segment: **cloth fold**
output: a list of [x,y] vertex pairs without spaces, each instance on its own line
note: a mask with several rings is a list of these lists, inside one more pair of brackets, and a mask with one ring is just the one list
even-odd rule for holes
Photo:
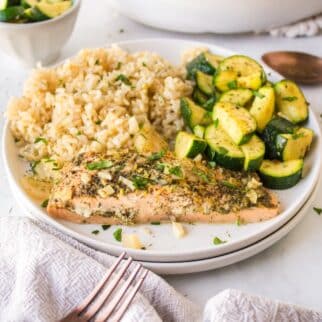
[[[5,217],[0,219],[0,321],[4,322],[31,321],[56,321],[67,315],[94,287],[102,277],[108,267],[115,261],[114,257],[92,249],[65,235],[45,224],[25,217]],[[178,293],[161,278],[150,271],[141,290],[125,315],[123,321],[157,322],[162,321],[200,321],[202,314],[200,309],[184,297]]]
[[[82,301],[98,282],[111,264],[115,261],[114,257],[92,249],[63,234],[47,224],[25,217],[1,217],[0,222],[0,322],[46,322],[56,321],[67,315],[76,305]],[[322,313],[252,295],[247,294],[237,290],[226,290],[211,298],[207,303],[204,312],[197,306],[177,292],[160,277],[150,271],[143,286],[121,321],[136,322],[147,322],[172,321],[197,322],[202,320],[206,322],[270,321],[292,321],[315,322],[322,321]]]
[[302,20],[285,26],[274,28],[269,31],[270,35],[275,36],[282,36],[290,38],[301,37],[310,37],[315,36],[321,33],[322,29],[322,12],[321,14],[308,18]]

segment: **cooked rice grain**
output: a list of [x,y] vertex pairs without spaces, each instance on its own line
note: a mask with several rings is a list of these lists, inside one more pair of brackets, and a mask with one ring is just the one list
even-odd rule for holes
[[12,132],[15,138],[20,141],[20,154],[27,160],[32,161],[47,157],[53,158],[60,162],[68,161],[74,158],[79,152],[88,151],[104,152],[109,149],[128,147],[133,144],[133,136],[139,129],[139,123],[148,119],[162,135],[169,140],[173,138],[176,132],[184,127],[180,114],[179,97],[191,94],[192,86],[190,82],[186,81],[183,68],[175,67],[158,55],[150,52],[141,52],[130,54],[115,45],[107,49],[86,49],[82,51],[74,58],[55,68],[43,68],[35,70],[25,84],[22,97],[11,99],[8,105],[7,114]]

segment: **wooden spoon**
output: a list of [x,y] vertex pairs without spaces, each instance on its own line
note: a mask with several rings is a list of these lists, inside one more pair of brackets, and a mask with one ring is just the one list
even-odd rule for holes
[[274,52],[270,52],[266,53],[262,56],[263,61],[270,67],[278,72],[286,78],[293,80],[299,83],[305,84],[309,84],[313,85],[322,83],[322,58],[305,53],[300,52],[286,51],[278,51]]

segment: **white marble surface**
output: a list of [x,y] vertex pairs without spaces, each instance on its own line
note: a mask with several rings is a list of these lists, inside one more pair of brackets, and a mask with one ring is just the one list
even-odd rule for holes
[[[166,277],[170,284],[194,301],[203,305],[209,297],[226,288],[234,288],[305,306],[322,311],[322,217],[310,210],[301,224],[297,227],[284,239],[269,249],[252,258],[231,266],[217,270],[203,273],[179,276]],[[156,37],[171,37],[204,41],[229,48],[259,58],[263,52],[278,49],[301,50],[322,56],[322,37],[303,39],[294,39],[274,38],[264,35],[234,35],[222,36],[209,34],[199,35],[169,33],[145,27],[118,15],[102,0],[84,0],[74,33],[62,53],[61,58],[68,57],[84,47],[91,47],[122,40]],[[1,112],[5,111],[7,99],[11,96],[17,94],[21,91],[22,82],[28,73],[13,61],[0,53],[0,104]],[[0,170],[0,199],[1,215],[16,214],[22,213],[14,201],[4,175],[1,159]],[[314,110],[317,115],[322,114],[322,86],[317,87],[305,87],[304,91]],[[313,205],[322,208],[322,190],[320,187],[319,196]],[[3,117],[1,117],[0,124],[2,132]]]

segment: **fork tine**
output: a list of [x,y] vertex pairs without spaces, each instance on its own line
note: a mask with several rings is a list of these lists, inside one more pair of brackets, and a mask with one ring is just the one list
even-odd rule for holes
[[86,311],[82,314],[82,317],[88,319],[88,320],[92,318],[102,306],[104,303],[114,290],[123,276],[125,272],[133,261],[131,257],[129,257],[122,268],[121,268],[119,272],[116,273],[116,276],[111,278],[111,282],[105,282],[106,286],[97,296],[95,300],[92,304],[90,304]]
[[112,322],[119,322],[126,311],[130,304],[133,300],[136,294],[140,288],[148,273],[148,270],[145,269],[142,276],[140,277],[138,281],[133,287],[133,288],[130,293],[126,298],[124,302],[121,305],[113,317],[111,321]]
[[138,264],[129,277],[112,300],[108,303],[108,305],[99,312],[94,320],[94,322],[102,322],[108,319],[121,300],[126,291],[127,291],[134,280],[136,276],[139,272],[141,270],[142,266],[141,264]]
[[122,252],[115,263],[114,263],[106,273],[98,284],[85,299],[80,305],[78,305],[75,311],[79,313],[80,314],[93,300],[109,278],[116,269],[126,254],[125,252]]

